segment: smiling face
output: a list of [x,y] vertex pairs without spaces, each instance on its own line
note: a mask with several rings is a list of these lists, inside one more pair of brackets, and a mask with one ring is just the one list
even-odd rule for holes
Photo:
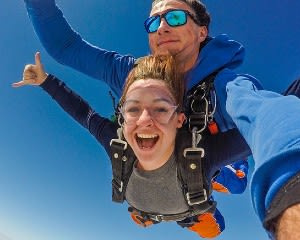
[[158,168],[167,162],[174,150],[175,144],[175,140],[177,129],[181,127],[185,119],[184,113],[178,113],[173,110],[166,122],[161,123],[160,119],[153,112],[163,109],[164,110],[177,105],[171,93],[164,82],[160,80],[150,79],[145,80],[137,80],[129,86],[125,99],[125,105],[129,106],[130,111],[135,111],[135,109],[142,109],[141,114],[136,120],[135,122],[128,124],[125,121],[123,130],[124,136],[136,155],[138,160],[138,168],[146,170],[153,170]]
[[[169,26],[163,18],[157,31],[153,33],[148,33],[149,39],[149,43],[152,53],[158,55],[172,54],[178,61],[184,65],[184,70],[189,70],[193,66],[197,59],[199,52],[200,47],[200,43],[204,41],[207,36],[207,28],[204,26],[200,26],[195,23],[189,16],[185,25],[174,27]],[[166,12],[171,9],[180,9],[188,11],[195,16],[194,11],[184,2],[176,0],[166,0],[160,1],[154,5],[151,11],[150,16],[160,15]]]

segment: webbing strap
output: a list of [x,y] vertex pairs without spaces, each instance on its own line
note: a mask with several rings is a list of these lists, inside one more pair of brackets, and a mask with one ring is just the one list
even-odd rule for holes
[[187,218],[202,214],[209,212],[214,213],[216,206],[216,202],[211,200],[212,201],[207,201],[203,203],[201,208],[196,208],[192,210],[189,210],[185,212],[176,214],[162,214],[148,213],[138,210],[131,206],[127,210],[132,213],[138,214],[143,221],[147,221],[151,220],[154,223],[174,221],[181,221]]
[[[204,153],[204,148],[198,147],[198,143],[200,140],[200,136],[196,134],[191,134],[187,128],[178,130],[176,141],[176,150],[178,158],[177,160],[178,170],[178,175],[182,183],[183,193],[187,203],[190,207],[190,211],[197,209],[208,209],[210,204],[209,205],[210,192],[211,194],[210,188],[206,181],[203,169]],[[189,141],[190,138],[193,141]]]
[[124,174],[125,164],[127,160],[127,158],[124,153],[127,148],[127,142],[119,139],[112,139],[110,143],[111,149],[111,156],[113,175],[112,183],[113,191],[113,201],[119,202],[123,202],[124,200],[124,193],[123,189],[124,185]]
[[204,186],[203,176],[202,161],[202,160],[204,156],[204,150],[201,148],[187,148],[184,150],[185,164],[182,164],[183,170],[187,173],[186,176],[186,194],[185,192],[187,203],[191,206],[198,204],[200,204],[208,200],[208,194]]
[[114,173],[115,171],[114,177],[112,181],[112,183],[121,193],[123,189],[123,177],[122,179],[123,173],[123,168],[124,161],[128,160],[124,158],[124,153],[127,147],[127,142],[117,139],[112,139],[110,145],[111,145],[112,153],[111,151]]

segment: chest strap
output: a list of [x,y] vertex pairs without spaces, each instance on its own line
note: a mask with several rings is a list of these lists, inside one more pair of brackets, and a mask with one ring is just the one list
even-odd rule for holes
[[203,208],[195,209],[191,211],[189,210],[185,212],[176,214],[163,214],[149,213],[138,210],[131,206],[128,209],[128,211],[138,217],[141,222],[145,222],[152,221],[152,223],[157,224],[155,223],[174,221],[181,221],[187,218],[203,214],[209,212],[213,213],[215,211],[216,203],[217,202],[211,201],[207,203],[207,208]]

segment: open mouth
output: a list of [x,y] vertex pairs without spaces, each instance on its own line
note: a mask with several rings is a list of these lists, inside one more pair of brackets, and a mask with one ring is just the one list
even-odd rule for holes
[[138,134],[136,135],[136,139],[138,146],[142,149],[150,149],[154,147],[154,146],[157,142],[159,138],[159,136],[155,134]]

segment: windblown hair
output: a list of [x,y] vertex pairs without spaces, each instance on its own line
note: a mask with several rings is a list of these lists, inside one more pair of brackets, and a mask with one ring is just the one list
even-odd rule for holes
[[174,98],[179,107],[177,108],[180,112],[183,108],[183,100],[185,88],[185,82],[183,78],[183,75],[179,69],[174,58],[171,56],[156,56],[151,55],[138,59],[135,66],[128,75],[119,104],[122,106],[124,102],[129,88],[134,82],[138,80],[142,80],[151,79],[160,80],[164,82]]
[[[210,15],[206,8],[206,6],[199,0],[177,0],[180,1],[185,2],[190,8],[194,10],[196,18],[199,23],[199,25],[208,27],[207,28],[208,31],[209,29],[210,22],[211,20]],[[165,0],[153,0],[152,5],[152,9],[154,5],[155,5],[159,2]]]

